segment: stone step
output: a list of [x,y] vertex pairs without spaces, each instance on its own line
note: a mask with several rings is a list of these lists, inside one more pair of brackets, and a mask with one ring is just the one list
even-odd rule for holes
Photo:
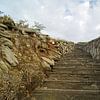
[[61,58],[60,60],[69,61],[73,60],[78,61],[95,61],[93,59],[89,58],[75,58],[69,57],[71,58],[67,57],[69,58],[66,57],[65,58]]
[[69,57],[72,56],[76,57],[74,56],[79,57],[88,57],[86,56],[91,57],[91,55],[86,53],[72,53],[74,52],[70,53],[63,56]]
[[95,70],[99,71],[100,69],[100,67],[98,66],[55,66],[54,65],[53,70]]
[[72,56],[68,56],[60,58],[63,59],[72,59],[70,58],[75,59],[80,59],[78,60],[84,59],[88,59],[88,60],[93,58],[90,56],[77,56],[79,55],[75,56],[74,55]]
[[90,53],[85,52],[82,50],[75,49],[77,50],[73,50],[73,51],[68,53],[68,54],[77,53],[88,54]]
[[100,94],[100,90],[84,90],[80,89],[82,90],[78,89],[80,90],[70,89],[53,89],[43,88],[39,88],[41,89],[37,89],[33,92],[36,93],[40,94],[46,92],[44,93],[48,92],[48,94],[51,93],[55,93],[53,92],[57,93],[61,93],[72,94],[73,95],[74,94],[78,94],[76,95],[84,94],[82,95],[86,94],[99,95]]
[[97,67],[89,67],[85,68],[87,67],[76,66],[72,66],[70,67],[53,67],[53,72],[58,71],[67,71],[65,70],[73,71],[77,71],[79,70],[88,71],[86,70],[90,71],[88,70],[94,71],[92,70],[96,71],[100,71],[100,67],[95,68]]
[[40,90],[35,90],[37,91],[33,92],[33,96],[37,99],[35,100],[100,100],[100,98],[99,91],[97,90],[78,90],[66,89],[68,90],[62,89],[42,89]]
[[79,55],[90,56],[90,54],[89,53],[77,51],[78,52],[75,51],[73,52],[67,53],[63,56],[67,56],[68,54],[68,56],[73,55]]
[[71,80],[76,79],[74,80],[85,79],[83,80],[87,79],[85,80],[93,79],[100,80],[100,75],[96,74],[70,74],[66,73],[68,74],[64,73],[61,74],[59,73],[54,74],[56,73],[52,74],[50,74],[50,79],[63,79],[68,80],[73,79]]
[[77,62],[79,63],[73,63],[75,64],[66,62],[64,63],[59,62],[53,67],[73,67],[77,66],[82,67],[91,67],[92,66],[93,67],[100,68],[100,63],[81,63]]
[[85,58],[92,59],[92,57],[87,55],[88,56],[84,55],[66,55],[68,56],[63,56],[62,59],[65,58],[72,58],[73,59],[78,58],[76,59],[80,58],[84,58],[85,60]]
[[[76,73],[77,74],[78,73],[78,74],[81,74],[82,73],[82,74],[85,74],[85,73],[100,73],[100,69],[96,69],[96,68],[95,69],[82,69],[82,68],[80,68],[79,69],[76,67],[76,69],[73,69],[73,68],[56,68],[56,69],[53,69],[53,71],[52,72],[50,72],[51,73],[53,72],[54,73],[58,72],[58,73],[63,73],[64,72],[64,73]],[[49,72],[48,73],[49,73]]]
[[66,70],[62,71],[64,70],[58,70],[60,71],[56,70],[52,71],[53,72],[48,72],[48,74],[76,74],[76,75],[80,74],[85,75],[83,74],[92,75],[96,75],[94,74],[100,75],[100,70],[80,70],[75,69],[71,70]]
[[74,75],[72,74],[76,75],[74,74],[79,75],[100,75],[100,71],[91,70],[93,71],[89,70],[76,70],[70,71],[72,70],[68,70],[64,71],[65,72],[61,71],[60,72],[56,71],[48,72],[48,74],[61,74],[59,75],[64,74],[68,75],[66,74]]
[[43,85],[44,87],[56,89],[73,89],[78,90],[79,89],[88,90],[86,89],[91,90],[98,90],[97,82],[98,83],[100,83],[99,81],[94,82],[96,81],[83,81],[69,80],[45,80],[44,84]]
[[75,75],[80,74],[99,74],[100,76],[100,68],[98,69],[95,68],[95,69],[90,68],[92,69],[88,68],[89,69],[77,68],[76,66],[76,69],[70,68],[55,68],[57,69],[54,68],[52,72],[47,72],[51,74],[54,73],[52,74],[56,73],[54,74],[58,73],[56,74],[60,73],[59,74],[65,73],[68,74],[66,73],[71,74],[77,74]]
[[75,50],[67,54],[74,53],[85,54],[89,54],[86,52],[81,51],[83,50]]
[[73,59],[71,60],[61,60],[58,62],[63,63],[70,63],[68,64],[72,63],[74,64],[77,63],[81,63],[79,64],[84,63],[93,63],[93,60],[79,60],[81,61]]
[[[73,60],[71,59],[76,60],[93,60],[91,57],[76,57],[70,56],[72,57],[61,57],[60,61],[61,60]],[[95,61],[96,60],[94,60],[94,61]]]
[[84,56],[80,56],[76,55],[78,56],[70,55],[66,54],[68,55],[63,55],[61,59],[66,58],[72,58],[72,56],[74,60],[75,58],[78,59],[82,58],[83,59],[88,58],[86,59],[91,59],[93,58],[89,55],[90,56],[86,56],[82,55]]
[[78,70],[82,71],[80,70],[87,71],[92,71],[97,72],[95,71],[100,71],[100,68],[98,67],[94,67],[90,66],[92,67],[88,67],[76,66],[72,66],[70,67],[53,67],[53,72],[58,71],[69,71],[67,70],[72,71],[80,71]]
[[65,60],[61,60],[57,63],[60,64],[60,63],[63,64],[74,64],[72,65],[77,64],[81,64],[79,65],[83,64],[87,64],[88,65],[89,64],[94,65],[92,64],[97,65],[99,65],[100,67],[100,63],[98,63],[91,61],[79,61],[73,60],[69,61]]
[[68,76],[62,76],[54,75],[50,75],[49,78],[53,80],[68,80],[72,81],[70,80],[81,81],[90,81],[95,79],[99,80],[100,78],[99,76],[88,76],[82,75],[84,76],[80,75],[82,76],[75,76],[77,75],[73,76],[75,75],[71,76],[66,75]]

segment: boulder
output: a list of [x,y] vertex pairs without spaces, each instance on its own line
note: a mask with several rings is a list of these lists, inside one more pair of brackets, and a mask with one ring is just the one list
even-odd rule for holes
[[15,56],[14,52],[12,52],[12,50],[7,46],[2,45],[4,46],[1,47],[2,51],[3,59],[4,59],[10,64],[12,65],[10,66],[17,66],[18,62],[17,58]]
[[5,31],[5,32],[0,30],[0,37],[11,38],[11,34],[9,34],[9,33]]
[[5,29],[1,27],[0,28],[1,31],[5,31]]
[[42,57],[41,58],[50,65],[54,65],[54,60],[48,59],[50,58]]
[[0,27],[4,29],[8,29],[9,28],[5,25],[0,23]]
[[13,45],[12,41],[6,38],[0,38],[0,44],[2,45],[9,46],[7,47],[12,48],[13,46]]
[[34,30],[31,28],[18,28],[21,32],[23,35],[28,34],[35,34],[35,30]]
[[49,71],[51,71],[51,67],[50,66],[47,62],[43,60],[41,63],[44,70]]

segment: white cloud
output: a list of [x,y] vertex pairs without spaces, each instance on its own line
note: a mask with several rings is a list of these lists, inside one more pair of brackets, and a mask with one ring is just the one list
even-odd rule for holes
[[63,19],[69,20],[67,21],[72,21],[73,20],[73,16],[68,15],[63,17],[65,18]]
[[6,12],[12,16],[16,19],[24,18],[25,19],[29,20],[30,24],[33,24],[34,21],[38,21],[43,24],[47,27],[45,31],[46,31],[51,35],[58,38],[62,38],[67,40],[80,41],[87,41],[92,39],[100,35],[100,34],[98,34],[100,30],[100,1],[98,0],[61,0],[63,1],[55,0],[13,0],[11,5],[11,0],[6,1],[2,0],[2,1],[0,4],[0,9],[4,10],[4,12]]
[[96,26],[96,30],[99,31],[100,31],[100,24]]

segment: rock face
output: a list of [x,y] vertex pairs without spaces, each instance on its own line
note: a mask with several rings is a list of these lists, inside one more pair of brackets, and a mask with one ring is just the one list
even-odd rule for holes
[[46,35],[42,35],[41,33],[37,33],[34,29],[34,32],[31,28],[19,27],[16,24],[11,18],[7,16],[2,16],[4,17],[0,17],[0,100],[26,100],[32,93],[32,92],[34,89],[42,84],[47,74],[46,74],[49,69],[49,72],[52,68],[50,67],[53,66],[58,59],[64,54],[73,50],[74,46],[74,43],[66,42],[67,41],[56,40]]
[[86,52],[90,53],[94,60],[95,59],[100,61],[100,37],[98,38],[93,40],[87,43],[83,46],[81,48],[85,50]]

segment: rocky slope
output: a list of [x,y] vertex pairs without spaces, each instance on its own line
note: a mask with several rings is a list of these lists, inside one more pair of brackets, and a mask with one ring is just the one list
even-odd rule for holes
[[71,51],[74,47],[74,43],[58,40],[56,40],[52,38],[47,35],[44,35],[37,31],[27,27],[21,26],[17,24],[8,16],[0,16],[0,100],[24,100],[28,98],[31,94],[34,89],[42,84],[44,80],[47,76],[47,71],[51,71],[52,69],[52,67],[59,58],[64,54]]

